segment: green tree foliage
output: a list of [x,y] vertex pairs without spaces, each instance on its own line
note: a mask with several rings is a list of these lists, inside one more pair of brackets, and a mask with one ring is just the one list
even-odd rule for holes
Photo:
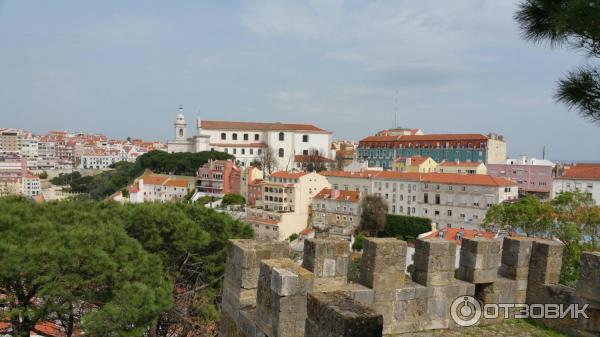
[[597,249],[598,245],[598,235],[600,228],[600,207],[595,206],[589,195],[578,192],[565,192],[559,194],[555,199],[549,202],[542,202],[534,197],[528,197],[520,199],[514,202],[504,203],[492,206],[488,211],[484,220],[484,227],[488,229],[498,229],[506,231],[523,231],[529,236],[555,238],[559,240],[564,244],[563,259],[563,266],[561,272],[561,284],[573,285],[579,277],[579,264],[581,252]]
[[403,240],[415,240],[420,234],[432,231],[431,223],[431,219],[427,218],[409,216],[399,215],[388,215],[386,216],[385,229],[377,234],[380,237],[394,237]]
[[42,172],[37,176],[41,179],[47,179],[48,177],[48,173],[45,171]]
[[229,193],[224,195],[221,202],[223,206],[236,205],[245,205],[246,201],[244,197],[238,194],[234,193]]
[[360,234],[355,235],[353,245],[352,243],[352,248],[353,250],[358,252],[362,250],[363,249],[364,241],[364,237],[363,235],[359,233]]
[[225,262],[227,240],[231,238],[252,238],[253,230],[247,225],[233,219],[229,216],[200,206],[188,204],[136,204],[124,208],[116,207],[126,212],[122,217],[124,226],[128,233],[139,241],[146,250],[161,257],[167,275],[174,281],[176,291],[174,294],[176,306],[161,316],[153,328],[156,336],[175,336],[168,333],[177,323],[183,330],[176,336],[187,336],[185,332],[200,329],[209,321],[214,320],[217,314],[216,306],[217,298],[221,288]]
[[71,192],[78,193],[84,193],[88,195],[90,199],[97,200],[101,200],[128,186],[130,184],[148,168],[153,172],[193,176],[198,168],[203,165],[211,159],[232,159],[233,157],[225,153],[211,151],[196,153],[176,153],[170,154],[163,151],[151,151],[139,157],[135,163],[123,162],[118,162],[111,165],[112,170],[108,171],[92,176],[82,176],[78,171],[68,174],[61,174],[50,181],[56,185],[69,185]]
[[149,169],[153,172],[158,173],[181,175],[195,176],[198,168],[206,163],[210,160],[221,160],[236,159],[231,155],[223,152],[213,151],[207,151],[196,153],[169,153],[162,151],[151,151],[144,154],[136,160],[136,166],[142,170]]
[[374,195],[368,195],[361,201],[361,217],[359,227],[359,232],[368,234],[370,236],[374,236],[378,232],[384,230],[385,226],[386,218],[388,207],[381,197]]
[[509,232],[518,231],[522,231],[528,236],[542,236],[548,233],[551,228],[554,221],[554,210],[550,204],[542,202],[537,198],[533,196],[528,196],[512,202],[507,202],[494,205],[487,211],[483,226],[485,228],[495,230],[501,230]]
[[[120,204],[109,202],[88,202],[74,201],[37,205],[22,199],[0,199],[0,279],[0,289],[14,289],[5,300],[43,307],[29,308],[14,307],[13,316],[26,313],[29,318],[18,323],[32,328],[35,322],[58,316],[65,326],[83,327],[90,336],[142,336],[146,331],[152,337],[181,337],[210,335],[207,329],[218,316],[216,305],[224,271],[227,240],[231,238],[251,238],[253,233],[250,227],[226,215],[198,205],[186,204]],[[15,282],[21,282],[34,290],[19,290]],[[27,301],[28,294],[45,301],[33,303]],[[101,305],[96,309],[83,305],[88,302]]]
[[[526,39],[536,42],[549,42],[552,46],[567,45],[572,48],[584,51],[590,59],[597,59],[600,55],[600,3],[595,0],[523,0],[520,5],[515,17]],[[581,115],[595,122],[600,122],[600,70],[597,66],[590,64],[572,71],[564,78],[559,81],[559,88],[554,98],[579,111]]]
[[83,328],[88,336],[142,336],[149,324],[171,306],[172,285],[163,276],[163,268],[158,256],[150,254],[120,226],[113,223],[109,215],[95,216],[94,208],[84,203],[69,202],[39,205],[17,198],[0,198],[0,294],[0,303],[8,309],[0,319],[9,321],[14,329],[13,336],[29,336],[38,322],[59,320],[70,337],[76,328]]

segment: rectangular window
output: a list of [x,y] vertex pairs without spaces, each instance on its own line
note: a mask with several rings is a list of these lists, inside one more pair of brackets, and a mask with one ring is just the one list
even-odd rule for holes
[[307,135],[303,135],[302,141],[306,143],[309,142],[309,136]]
[[243,137],[244,141],[248,141],[249,139],[249,135],[248,134],[244,134]]

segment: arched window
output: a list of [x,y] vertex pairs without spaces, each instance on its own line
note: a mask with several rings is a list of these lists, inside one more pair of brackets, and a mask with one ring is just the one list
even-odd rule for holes
[[279,134],[279,141],[284,141],[284,134],[285,133],[281,132]]
[[221,133],[221,140],[226,140],[226,133]]
[[232,139],[235,140],[239,139],[238,138],[238,137],[237,133],[233,133],[232,135]]
[[281,158],[284,157],[284,150],[283,148],[279,148],[278,152],[278,156]]
[[179,136],[182,137],[183,137],[183,129],[179,129]]

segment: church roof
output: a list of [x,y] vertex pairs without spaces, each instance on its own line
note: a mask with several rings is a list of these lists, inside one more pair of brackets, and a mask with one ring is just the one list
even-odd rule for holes
[[330,132],[309,124],[297,124],[279,123],[281,122],[273,123],[243,122],[225,121],[210,121],[204,120],[200,122],[203,129],[226,130],[259,131],[307,131],[329,133]]

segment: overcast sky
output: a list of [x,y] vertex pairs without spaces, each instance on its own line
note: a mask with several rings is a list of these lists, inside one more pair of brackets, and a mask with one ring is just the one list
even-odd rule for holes
[[171,138],[177,107],[183,105],[190,125],[198,115],[205,119],[311,123],[334,132],[334,139],[360,139],[394,124],[394,115],[397,110],[398,125],[423,129],[427,133],[501,133],[506,137],[509,155],[527,154],[539,157],[545,144],[549,158],[600,160],[600,127],[592,125],[552,99],[557,79],[586,60],[576,51],[532,44],[521,39],[513,18],[517,1],[501,0],[439,0],[349,1],[335,0],[289,1],[278,0],[256,1],[51,0],[0,0],[0,127],[25,128],[37,133],[55,129],[101,132],[115,138],[135,137],[163,140]]

